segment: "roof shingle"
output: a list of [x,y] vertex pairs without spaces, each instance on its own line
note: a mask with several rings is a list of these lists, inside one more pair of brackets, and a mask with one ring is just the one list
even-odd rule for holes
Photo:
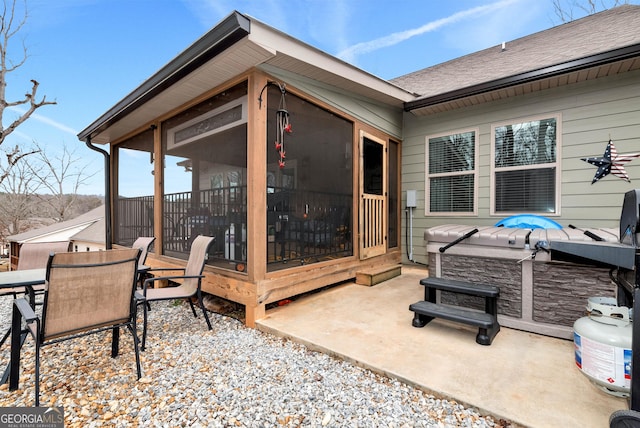
[[623,5],[508,42],[505,50],[499,45],[408,74],[391,80],[391,82],[423,97],[429,97],[547,67],[628,46],[640,43],[640,5]]

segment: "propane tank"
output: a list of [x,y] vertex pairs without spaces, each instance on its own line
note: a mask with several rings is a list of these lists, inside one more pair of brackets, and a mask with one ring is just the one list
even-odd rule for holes
[[603,297],[592,297],[588,299],[587,311],[588,315],[577,320],[574,324],[574,337],[575,359],[576,364],[584,375],[597,386],[607,393],[619,397],[628,397],[630,392],[631,374],[632,323],[629,314],[629,308],[622,306],[618,306],[615,298]]

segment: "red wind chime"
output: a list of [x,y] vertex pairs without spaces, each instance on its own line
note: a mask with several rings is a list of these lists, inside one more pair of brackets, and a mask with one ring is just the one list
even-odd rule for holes
[[292,127],[289,121],[289,113],[286,107],[286,102],[285,98],[286,92],[285,84],[284,83],[279,86],[281,93],[281,97],[278,109],[276,113],[277,131],[275,146],[276,151],[279,153],[279,166],[281,169],[285,167],[285,160],[286,156],[284,135],[292,133]]

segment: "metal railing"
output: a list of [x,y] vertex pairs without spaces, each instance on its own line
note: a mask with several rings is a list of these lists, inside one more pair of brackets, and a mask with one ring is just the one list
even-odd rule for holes
[[215,188],[196,192],[183,192],[164,195],[164,210],[163,214],[164,226],[163,234],[165,254],[172,254],[178,257],[184,254],[188,254],[192,240],[200,234],[217,238],[210,250],[210,258],[216,258],[236,262],[246,262],[246,220],[247,216],[246,187],[242,186]]
[[301,191],[300,190],[271,188],[267,196],[268,213],[267,217],[268,231],[267,256],[268,270],[279,269],[276,265],[285,263],[304,264],[346,256],[353,254],[351,213],[352,196],[332,193]]
[[143,196],[128,198],[121,197],[116,200],[115,214],[114,243],[129,247],[139,236],[154,236],[153,217],[154,196]]
[[[303,191],[291,189],[270,188],[267,197],[267,265],[280,270],[276,265],[295,262],[292,266],[353,255],[352,225],[352,195]],[[163,254],[184,259],[188,258],[191,243],[198,234],[214,236],[216,240],[210,250],[208,264],[219,262],[246,263],[247,238],[246,234],[247,216],[246,186],[206,189],[199,192],[181,192],[164,195],[163,226]],[[116,206],[117,219],[114,237],[117,244],[130,246],[138,236],[154,236],[153,196],[118,199]]]

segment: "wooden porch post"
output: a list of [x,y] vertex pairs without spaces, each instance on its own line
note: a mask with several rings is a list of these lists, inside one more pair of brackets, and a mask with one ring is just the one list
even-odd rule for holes
[[153,149],[154,163],[154,202],[153,206],[154,224],[154,235],[156,238],[154,245],[156,255],[160,255],[164,247],[163,238],[163,202],[162,198],[163,176],[164,171],[162,167],[163,163],[162,160],[163,158],[161,146],[162,148],[160,123],[156,123],[154,130],[154,145]]
[[257,301],[260,294],[258,284],[264,279],[266,272],[266,240],[266,145],[266,120],[267,114],[266,91],[262,94],[263,99],[261,105],[258,99],[262,90],[267,83],[267,77],[258,71],[249,76],[248,87],[247,159],[247,270],[249,282],[253,284],[256,290],[253,302],[245,306],[246,326],[255,327],[255,321],[265,316],[265,304]]

